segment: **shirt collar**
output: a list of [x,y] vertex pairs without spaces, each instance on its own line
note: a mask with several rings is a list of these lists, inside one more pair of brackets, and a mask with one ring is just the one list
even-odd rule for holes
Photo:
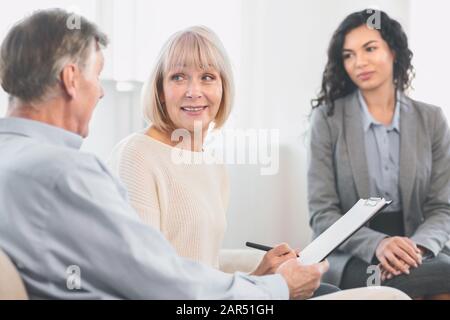
[[11,117],[0,119],[0,134],[14,134],[29,137],[37,140],[55,145],[68,147],[75,149],[80,149],[83,141],[82,137],[76,134],[55,126],[52,126],[42,122],[21,118],[16,118]]
[[[363,128],[366,133],[370,129],[371,125],[383,125],[383,124],[375,120],[372,116],[369,111],[366,103],[362,94],[360,90],[358,90],[358,97],[360,105],[363,115]],[[400,133],[400,97],[398,91],[396,95],[397,96],[395,109],[393,119],[391,124],[385,127],[389,130],[395,130]]]

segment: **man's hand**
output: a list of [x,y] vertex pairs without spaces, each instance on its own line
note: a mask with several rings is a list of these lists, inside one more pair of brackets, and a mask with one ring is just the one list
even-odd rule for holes
[[282,264],[277,270],[276,272],[282,275],[286,281],[289,288],[290,296],[291,299],[307,299],[313,296],[314,293],[320,285],[321,276],[329,269],[329,263],[326,261],[316,264],[310,265],[301,265],[297,259],[290,259]]
[[278,245],[271,250],[266,253],[258,266],[255,271],[252,272],[251,275],[258,275],[258,276],[270,274],[274,274],[280,265],[286,261],[290,259],[296,258],[298,251],[292,249],[285,243]]
[[406,237],[388,237],[381,241],[376,250],[376,256],[380,262],[386,278],[389,279],[402,273],[409,274],[409,269],[413,267],[417,268],[422,262],[422,258],[421,251],[413,241]]

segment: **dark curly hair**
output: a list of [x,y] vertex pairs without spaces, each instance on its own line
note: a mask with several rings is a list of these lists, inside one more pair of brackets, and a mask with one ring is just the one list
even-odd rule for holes
[[[346,35],[352,30],[368,23],[374,13],[374,10],[367,9],[362,11],[356,12],[351,14],[345,18],[333,35],[328,50],[328,61],[326,65],[322,80],[321,90],[317,98],[312,100],[311,103],[313,109],[323,104],[328,106],[328,116],[332,116],[334,112],[334,102],[338,99],[354,92],[357,88],[348,75],[344,67],[342,52]],[[394,63],[394,83],[397,90],[404,91],[410,87],[414,74],[414,69],[411,63],[413,55],[412,51],[408,48],[408,39],[402,27],[396,20],[392,19],[383,11],[378,11],[381,19],[379,31],[381,36],[388,45],[396,54],[396,59]]]

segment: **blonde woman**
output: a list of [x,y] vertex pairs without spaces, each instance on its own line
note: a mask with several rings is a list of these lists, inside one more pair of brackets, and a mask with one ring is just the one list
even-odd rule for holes
[[[224,166],[200,161],[193,163],[179,163],[177,156],[180,152],[189,159],[203,159],[203,142],[208,130],[212,126],[217,129],[223,126],[230,113],[233,100],[233,78],[228,57],[218,37],[210,30],[204,27],[191,27],[172,36],[163,48],[152,74],[143,91],[143,103],[145,118],[151,124],[144,132],[133,134],[118,144],[113,151],[109,164],[113,170],[127,187],[131,203],[145,223],[159,229],[172,244],[179,255],[219,268],[219,253],[226,227],[226,212],[228,204],[229,184]],[[284,243],[267,253],[252,274],[259,275],[273,273],[281,263],[296,256],[296,252]],[[180,133],[185,138],[179,139]]]

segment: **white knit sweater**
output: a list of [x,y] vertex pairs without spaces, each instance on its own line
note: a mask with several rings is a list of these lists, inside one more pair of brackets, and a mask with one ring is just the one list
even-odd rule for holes
[[[121,141],[114,149],[108,163],[111,169],[127,187],[131,204],[145,223],[154,227],[161,231],[180,255],[208,265],[217,268],[219,267],[219,251],[221,247],[226,227],[226,209],[228,205],[229,189],[229,181],[223,165],[201,163],[197,164],[176,164],[172,156],[181,150],[158,141],[142,133],[136,133]],[[201,154],[184,150],[182,154],[196,156]]]

